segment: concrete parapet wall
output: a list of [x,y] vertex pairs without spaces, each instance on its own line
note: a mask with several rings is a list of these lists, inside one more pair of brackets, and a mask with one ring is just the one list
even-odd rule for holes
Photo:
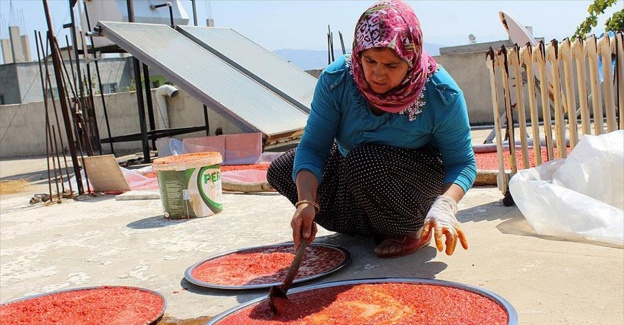
[[[0,158],[46,155],[45,102],[32,102],[22,104],[0,105]],[[136,92],[104,95],[110,126],[111,136],[115,137],[135,133],[140,133]],[[178,96],[167,99],[169,117],[172,128],[199,126],[204,126],[204,116],[203,105],[198,101],[186,93],[180,92]],[[208,107],[208,114],[210,135],[214,135],[216,130],[220,128],[224,134],[241,133],[240,129]],[[55,103],[60,125],[57,126],[52,102],[48,102],[48,112],[58,138],[59,134],[63,137],[64,151],[68,152],[65,128],[61,111],[60,102]],[[105,115],[100,96],[95,96],[95,110],[101,139],[108,138]],[[127,142],[115,142],[113,145],[116,153],[142,152],[141,141],[129,141]],[[196,132],[175,136],[177,138],[205,136],[206,132]],[[110,145],[106,143],[102,145],[103,153],[111,153]],[[155,114],[158,108],[154,96],[154,89],[152,95]],[[146,117],[146,124],[149,130],[149,121]],[[61,142],[57,141],[60,151]]]
[[[45,122],[45,110],[42,102],[37,103],[28,103],[20,105],[4,105],[0,106],[0,158],[4,158],[37,155],[46,155]],[[63,119],[60,115],[58,119]]]
[[471,125],[478,125],[493,124],[492,103],[489,76],[489,71],[486,66],[485,56],[485,52],[469,52],[471,53],[452,54],[434,57],[437,63],[441,65],[448,71],[458,84],[462,90],[466,100],[470,122]]

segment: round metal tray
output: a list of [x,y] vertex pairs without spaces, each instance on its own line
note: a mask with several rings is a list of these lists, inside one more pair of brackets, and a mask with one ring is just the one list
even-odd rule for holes
[[[368,279],[359,279],[338,281],[296,288],[289,290],[288,295],[319,289],[349,285],[384,283],[399,283],[424,284],[451,287],[466,290],[483,296],[495,302],[499,305],[507,312],[508,318],[508,325],[518,325],[518,317],[516,311],[510,303],[500,296],[492,292],[485,289],[469,285],[459,283],[440,280],[411,278],[370,278]],[[268,299],[268,295],[263,297],[257,298],[227,310],[222,313],[217,315],[204,325],[218,325],[220,321],[237,312],[250,306],[258,304]]]
[[162,318],[164,314],[166,307],[166,302],[165,297],[161,294],[155,291],[138,287],[126,286],[106,285],[101,286],[84,287],[69,289],[61,290],[57,290],[52,292],[35,295],[17,299],[1,304],[0,303],[0,308],[3,306],[7,306],[11,304],[28,300],[34,300],[39,298],[51,296],[69,292],[78,291],[83,291],[104,289],[115,288],[119,288],[136,290],[146,292],[155,296],[159,297],[162,302],[162,307],[158,314],[154,318],[150,319],[146,319],[145,322],[134,324],[127,324],[130,325],[156,325]]
[[[202,281],[192,276],[193,270],[198,267],[207,262],[232,254],[250,252],[274,248],[289,247],[293,247],[293,242],[282,244],[265,246],[261,246],[245,248],[217,255],[201,261],[189,267],[185,272],[184,276],[186,280],[195,285],[207,288],[229,290],[248,290],[269,288],[275,285],[280,285],[281,282],[266,283],[258,284],[232,285],[227,285],[211,283]],[[332,249],[341,253],[344,257],[343,261],[334,267],[323,272],[313,275],[305,277],[297,278],[293,281],[293,285],[322,277],[337,271],[341,269],[350,262],[350,252],[343,248],[332,245],[320,243],[313,243],[308,246],[308,249],[314,249],[314,247],[322,247]],[[305,255],[302,265],[305,265]]]

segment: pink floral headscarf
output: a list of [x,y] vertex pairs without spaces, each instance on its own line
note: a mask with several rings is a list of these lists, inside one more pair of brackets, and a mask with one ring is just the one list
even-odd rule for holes
[[[418,19],[409,5],[401,0],[382,0],[375,3],[362,14],[356,25],[351,58],[351,67],[355,82],[358,88],[371,104],[386,112],[395,113],[403,111],[418,102],[428,78],[435,72],[437,66],[435,60],[425,52],[423,46],[422,33]],[[394,89],[384,94],[378,94],[372,91],[366,81],[361,64],[361,52],[369,48],[385,47],[394,50],[400,58],[404,59],[409,65],[407,73],[401,84]]]

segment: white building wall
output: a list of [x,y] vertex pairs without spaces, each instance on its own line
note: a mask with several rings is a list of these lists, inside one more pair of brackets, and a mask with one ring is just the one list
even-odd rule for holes
[[0,45],[2,49],[3,61],[4,64],[8,64],[13,63],[13,57],[12,52],[10,39],[3,39],[1,40],[0,41]]
[[26,62],[26,58],[25,58],[23,49],[22,42],[20,35],[20,31],[18,26],[9,26],[9,31],[10,39],[12,50],[13,58],[15,63]]

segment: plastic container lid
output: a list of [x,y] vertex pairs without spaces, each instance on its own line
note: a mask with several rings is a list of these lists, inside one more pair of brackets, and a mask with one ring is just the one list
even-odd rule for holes
[[209,166],[221,164],[223,160],[221,154],[218,152],[198,152],[158,158],[153,161],[152,166],[155,171],[180,171],[193,168]]

